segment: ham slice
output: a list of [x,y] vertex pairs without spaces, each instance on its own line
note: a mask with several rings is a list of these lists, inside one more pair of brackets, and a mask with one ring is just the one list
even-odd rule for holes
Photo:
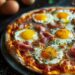
[[75,43],[70,50],[71,54],[71,56],[75,57]]
[[23,49],[24,50],[28,50],[33,51],[34,50],[30,44],[30,43],[26,41],[27,42],[23,42],[17,41],[12,44],[16,45],[14,46],[21,49],[22,50]]
[[36,30],[41,31],[45,31],[45,27],[39,24],[36,24],[35,27]]

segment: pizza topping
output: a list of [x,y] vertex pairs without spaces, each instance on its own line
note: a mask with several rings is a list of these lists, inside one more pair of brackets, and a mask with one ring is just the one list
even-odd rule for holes
[[27,41],[31,43],[36,40],[38,39],[38,34],[35,30],[29,29],[25,29],[17,31],[15,33],[15,40],[16,40],[23,41],[21,42]]
[[46,9],[41,9],[38,11],[36,11],[32,14],[36,13],[34,14],[41,13],[46,13]]
[[57,17],[61,19],[62,18],[66,19],[67,18],[69,14],[65,12],[59,12],[57,15]]
[[70,73],[70,72],[74,73],[75,69],[75,62],[74,61],[64,60],[60,63],[62,64],[60,65],[64,71],[65,72]]
[[51,66],[47,65],[46,65],[44,69],[44,73],[48,73],[47,72],[51,71]]
[[19,42],[18,45],[20,49],[23,49],[33,51],[34,50],[31,46],[30,44],[23,43]]
[[25,56],[25,61],[26,65],[30,65],[35,63],[35,61],[31,56],[27,56],[26,58]]
[[45,20],[47,20],[47,16],[44,14],[37,14],[37,16],[36,14],[34,18],[38,21],[39,20],[47,21]]
[[36,23],[35,28],[36,30],[41,31],[45,31],[46,30],[44,26],[40,25],[37,25]]
[[27,29],[27,30],[21,33],[21,37],[24,39],[29,40],[29,39],[33,39],[33,37],[35,33],[35,31]]
[[54,36],[48,32],[44,31],[46,32],[40,32],[41,39],[42,38],[44,38],[45,40],[45,38],[50,41],[50,40],[54,40]]
[[71,56],[75,57],[75,43],[70,50],[70,52]]
[[69,24],[72,19],[74,15],[73,15],[72,11],[68,10],[57,10],[55,14],[54,15],[56,20],[59,21],[64,24]]
[[60,23],[56,21],[54,22],[57,24],[53,25],[49,23],[47,25],[49,29],[59,28],[63,28],[64,26]]
[[46,38],[50,40],[54,40],[54,36],[48,32],[43,32],[43,34]]
[[74,20],[73,18],[71,23],[75,25],[75,18]]
[[52,59],[56,57],[57,57],[57,52],[54,48],[50,47],[47,47],[44,51],[43,49],[41,56],[42,54],[42,58],[43,57],[46,59]]
[[39,14],[34,14],[33,17],[33,19],[35,22],[45,24],[50,23],[54,25],[55,23],[54,22],[54,18],[52,14],[48,13],[37,13]]
[[45,38],[41,38],[39,41],[44,44],[46,44],[48,40],[46,39],[48,38],[43,37]]
[[23,29],[25,26],[23,24],[19,26],[19,29]]
[[14,41],[13,42],[13,46],[14,44],[15,48],[17,48],[21,50],[27,50],[34,51],[34,50],[29,42],[25,41],[26,42]]
[[61,29],[57,31],[56,34],[57,37],[62,39],[66,39],[72,37],[73,35],[69,30],[65,29]]
[[39,46],[44,48],[45,46],[45,42],[42,42],[41,40],[37,40],[32,43],[34,45],[32,46],[38,47],[39,47]]

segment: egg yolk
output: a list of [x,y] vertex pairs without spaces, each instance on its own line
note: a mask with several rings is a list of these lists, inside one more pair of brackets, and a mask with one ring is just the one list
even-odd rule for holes
[[63,19],[67,19],[67,18],[69,14],[65,12],[59,12],[57,15],[58,18]]
[[30,29],[29,29],[25,30],[25,31],[21,33],[21,37],[26,40],[34,39],[33,38],[33,37],[35,33],[35,31]]
[[36,20],[41,20],[46,21],[48,17],[44,14],[39,14],[35,15],[35,17]]
[[57,51],[52,47],[47,47],[46,49],[42,51],[42,54],[41,54],[43,58],[47,59],[51,59],[57,57]]
[[69,38],[72,33],[68,30],[66,29],[61,29],[59,30],[55,33],[57,37],[62,38],[60,39],[65,39]]

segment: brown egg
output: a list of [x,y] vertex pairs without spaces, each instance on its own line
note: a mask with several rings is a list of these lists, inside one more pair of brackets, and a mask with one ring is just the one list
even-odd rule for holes
[[22,0],[22,2],[26,5],[30,5],[34,3],[36,1],[34,0]]
[[2,6],[6,1],[7,0],[0,0],[0,6]]
[[2,5],[1,9],[1,13],[7,15],[11,15],[17,13],[19,10],[19,6],[18,2],[17,2],[13,0],[10,0],[8,1],[4,4]]

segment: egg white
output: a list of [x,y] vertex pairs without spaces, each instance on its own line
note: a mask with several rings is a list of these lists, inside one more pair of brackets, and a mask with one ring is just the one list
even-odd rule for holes
[[27,30],[25,29],[22,30],[20,30],[15,32],[15,37],[14,35],[15,40],[23,41],[21,42],[27,41],[31,43],[35,40],[37,40],[38,39],[38,35],[36,31],[33,37],[34,38],[30,40],[26,40],[24,39],[19,35],[23,32]]

